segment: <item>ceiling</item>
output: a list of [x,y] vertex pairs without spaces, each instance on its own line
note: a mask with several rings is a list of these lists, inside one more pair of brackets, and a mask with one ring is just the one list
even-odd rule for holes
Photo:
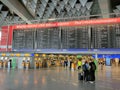
[[116,9],[114,8],[118,5],[120,5],[120,0],[109,0],[111,1],[111,5],[112,9]]
[[71,17],[75,17],[83,15],[90,15],[92,4],[93,6],[93,2],[90,0],[91,1],[87,0],[29,0],[29,2],[26,2],[26,0],[21,0],[21,1],[24,5],[36,19],[41,19],[56,18]]
[[[87,19],[89,19],[91,14],[92,15],[101,14],[101,10],[99,6],[98,0],[0,0],[0,26],[3,25],[14,23],[31,23],[30,20],[41,20],[45,19],[45,20],[53,18],[63,18],[74,17],[87,16]],[[120,6],[119,8],[120,2],[120,0],[110,0],[111,4],[111,12],[119,12]],[[19,22],[22,21],[24,22]],[[82,17],[81,19],[83,19]],[[119,7],[116,7],[117,6]]]

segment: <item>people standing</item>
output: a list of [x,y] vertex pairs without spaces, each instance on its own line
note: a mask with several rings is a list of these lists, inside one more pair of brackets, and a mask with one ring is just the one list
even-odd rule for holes
[[79,80],[83,80],[84,78],[83,79],[84,76],[82,68],[82,58],[80,58],[77,63],[78,74],[78,78]]
[[66,59],[64,62],[64,66],[66,69],[68,65],[68,61]]
[[93,60],[90,60],[90,64],[89,62],[90,68],[89,72],[90,76],[90,83],[93,83],[95,80],[95,74],[96,66]]
[[77,65],[78,63],[78,71],[82,66],[82,59],[81,58],[79,59]]
[[89,81],[89,65],[87,61],[86,60],[82,67],[84,74],[84,79],[85,81]]
[[101,70],[103,70],[103,60],[101,60],[100,63],[101,66]]
[[68,69],[70,69],[70,59],[68,57]]

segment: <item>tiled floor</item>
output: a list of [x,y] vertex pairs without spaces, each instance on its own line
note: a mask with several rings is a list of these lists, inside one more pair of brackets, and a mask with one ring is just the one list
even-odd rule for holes
[[58,68],[41,69],[33,70],[34,69],[26,70],[17,70],[0,69],[0,90],[120,90],[120,67],[104,67],[104,69],[102,70],[99,69],[96,73],[96,82],[92,84],[88,82],[78,81],[78,73],[77,71],[73,71],[67,70],[63,68],[59,67],[60,68],[56,67]]

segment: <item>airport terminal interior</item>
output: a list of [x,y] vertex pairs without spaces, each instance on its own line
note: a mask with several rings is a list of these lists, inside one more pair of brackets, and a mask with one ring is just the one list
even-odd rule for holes
[[120,90],[120,0],[0,0],[0,90]]

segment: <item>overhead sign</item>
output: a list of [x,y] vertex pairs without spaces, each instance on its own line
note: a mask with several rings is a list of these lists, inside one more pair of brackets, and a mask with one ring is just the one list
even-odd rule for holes
[[10,56],[14,56],[13,52],[12,54],[11,52]]
[[103,18],[105,19],[100,19],[86,20],[71,21],[63,22],[52,22],[48,23],[34,24],[29,24],[19,25],[15,25],[14,24],[13,29],[21,29],[36,28],[44,28],[57,27],[72,26],[78,26],[93,25],[107,24],[111,24],[120,23],[120,18]]
[[20,55],[20,53],[17,53],[16,56],[19,57]]
[[77,55],[77,58],[81,58],[83,56],[81,55]]
[[35,56],[39,56],[39,54],[35,54]]
[[25,54],[23,55],[27,57],[31,55],[29,53],[25,53],[27,54]]
[[6,54],[4,53],[2,53],[1,56],[6,56]]

